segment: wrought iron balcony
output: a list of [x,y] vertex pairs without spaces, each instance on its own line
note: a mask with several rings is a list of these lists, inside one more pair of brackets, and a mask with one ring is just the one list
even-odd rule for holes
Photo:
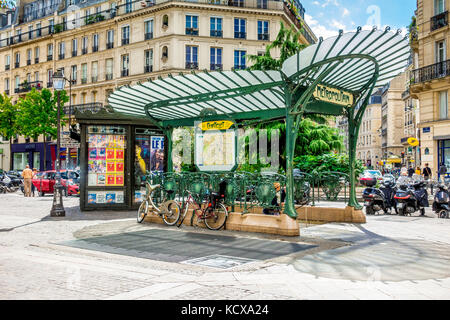
[[87,78],[81,78],[81,84],[87,84]]
[[210,70],[212,71],[216,71],[223,70],[222,65],[223,64],[210,64]]
[[185,68],[188,69],[198,69],[198,62],[186,62]]
[[109,42],[106,44],[106,48],[108,49],[110,49],[114,48],[114,42]]
[[9,65],[5,65],[5,71],[10,70],[10,65],[8,64]]
[[53,55],[47,55],[47,61],[52,61],[53,59]]
[[77,51],[72,51],[72,57],[76,57],[77,55]]
[[223,31],[221,30],[210,30],[210,36],[213,37],[223,37]]
[[20,64],[20,62],[15,62],[15,68],[19,68]]
[[448,11],[445,12],[440,14],[439,14],[431,18],[431,31],[433,31],[444,27],[448,25]]
[[92,83],[97,82],[98,78],[97,76],[92,76],[91,78],[91,82],[94,82]]
[[236,70],[242,70],[246,69],[246,65],[235,65],[233,69]]
[[91,111],[92,113],[96,113],[102,109],[104,108],[103,103],[97,102],[93,102],[95,103],[78,104],[66,106],[63,108],[65,115],[74,114],[76,110],[77,111],[82,112],[87,111]]
[[92,52],[97,52],[98,50],[98,46],[93,46],[92,48]]
[[9,95],[10,94],[10,90],[8,89],[7,89],[4,91],[6,95]]
[[148,40],[153,38],[153,33],[151,32],[147,32],[149,33],[145,33],[145,40]]
[[106,79],[108,81],[113,79],[113,74],[106,74],[105,80]]
[[42,89],[43,87],[43,85],[42,81],[36,81],[32,82],[26,82],[19,84],[19,86],[20,87],[16,88],[15,93],[22,93],[31,91],[34,87],[35,88],[38,90]]
[[27,61],[27,65],[31,65],[31,59],[28,59]]
[[37,58],[39,57],[35,58],[35,64],[39,63],[39,58]]
[[129,38],[123,38],[121,43],[123,44],[121,45],[128,45],[129,43]]
[[144,68],[144,73],[154,72],[153,71],[153,66],[151,65],[145,65]]
[[228,2],[228,6],[243,7],[244,7],[244,0],[229,0]]
[[263,34],[258,34],[258,40],[269,40],[269,34],[267,33]]
[[47,83],[47,88],[52,88],[53,87],[53,83],[54,82],[50,81],[48,82]]
[[246,39],[246,32],[235,32],[234,34],[234,38],[239,39]]
[[58,60],[61,60],[65,58],[65,54],[63,53],[64,54],[59,54],[58,58],[60,59]]
[[410,85],[431,81],[437,79],[443,78],[450,75],[450,60],[445,61],[441,62],[435,64],[418,69],[412,71],[410,77]]
[[88,49],[86,48],[82,48],[82,55],[87,54],[88,53]]
[[403,100],[407,99],[410,95],[410,90],[409,88],[402,93],[402,98]]
[[122,70],[121,71],[121,76],[124,77],[129,75],[129,70],[128,69],[124,69]]
[[193,35],[198,36],[198,29],[192,28],[186,28],[185,31],[186,33],[184,34],[189,35]]

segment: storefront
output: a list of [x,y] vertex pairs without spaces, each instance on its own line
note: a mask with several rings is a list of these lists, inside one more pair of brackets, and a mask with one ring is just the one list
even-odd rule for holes
[[445,139],[447,140],[439,140],[437,141],[438,145],[438,173],[440,170],[440,168],[444,163],[447,169],[447,175],[450,175],[450,139]]
[[[16,170],[20,171],[24,169],[28,164],[32,168],[37,168],[39,171],[52,170],[55,159],[56,159],[55,146],[49,143],[45,143],[45,160],[44,159],[44,143],[27,143],[17,144],[11,144],[11,166],[12,170]],[[46,160],[46,166],[43,165]]]
[[145,176],[151,172],[164,171],[167,157],[165,148],[166,142],[162,131],[156,127],[151,125],[146,118],[130,117],[104,112],[93,114],[89,112],[90,116],[80,112],[75,115],[81,129],[80,156],[80,169],[81,173],[80,186],[80,210],[112,210],[137,209],[145,192]]

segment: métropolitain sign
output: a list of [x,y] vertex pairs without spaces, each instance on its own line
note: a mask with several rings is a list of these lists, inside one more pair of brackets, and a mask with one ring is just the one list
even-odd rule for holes
[[353,105],[353,94],[345,91],[329,87],[322,85],[317,85],[316,89],[313,94],[314,97],[319,100],[330,103],[344,106]]

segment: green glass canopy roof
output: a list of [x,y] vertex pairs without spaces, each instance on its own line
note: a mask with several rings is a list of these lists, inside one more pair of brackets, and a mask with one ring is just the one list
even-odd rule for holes
[[[285,61],[281,71],[232,71],[204,72],[178,75],[134,85],[121,87],[109,96],[108,101],[114,111],[131,115],[146,116],[161,123],[169,121],[173,124],[174,120],[200,117],[205,110],[212,110],[213,114],[254,118],[256,114],[283,114],[286,107],[284,86],[288,84],[301,86],[307,89],[321,75],[320,84],[352,93],[356,98],[362,92],[375,80],[375,87],[383,86],[404,70],[410,52],[408,39],[401,36],[400,32],[391,32],[390,29],[363,31],[359,28],[356,32],[345,33],[341,32],[338,36],[324,40],[320,39],[318,43],[312,45]],[[321,113],[321,107],[315,106],[314,112]],[[341,105],[335,113],[338,114],[343,110]]]

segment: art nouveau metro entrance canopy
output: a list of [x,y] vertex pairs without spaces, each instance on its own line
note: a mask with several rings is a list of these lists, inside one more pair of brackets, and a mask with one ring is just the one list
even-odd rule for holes
[[[109,104],[118,112],[143,116],[148,115],[158,121],[168,124],[180,123],[181,119],[199,118],[205,110],[213,110],[218,115],[228,115],[234,118],[254,118],[269,117],[285,114],[286,100],[284,86],[288,84],[299,86],[299,92],[303,92],[315,82],[321,75],[320,84],[327,87],[336,89],[338,98],[341,91],[354,95],[353,102],[374,80],[374,76],[377,76],[375,87],[384,85],[402,70],[409,55],[409,44],[400,34],[391,32],[387,29],[383,31],[375,30],[342,34],[317,43],[307,48],[285,62],[281,71],[242,71],[210,72],[173,76],[163,79],[120,88],[109,97]],[[330,103],[323,99],[312,99],[305,111],[340,115],[345,104]],[[324,89],[319,87],[317,91],[326,96]]]
[[170,138],[172,127],[190,125],[201,119],[261,119],[286,118],[286,171],[287,185],[285,213],[293,218],[297,216],[293,202],[293,161],[295,144],[301,119],[305,113],[315,113],[347,116],[349,125],[350,191],[349,207],[359,208],[356,198],[355,185],[355,158],[356,144],[360,123],[371,94],[374,88],[382,86],[390,81],[405,68],[410,52],[409,43],[406,37],[402,37],[399,31],[392,33],[388,27],[383,31],[375,29],[363,32],[360,27],[356,32],[346,33],[341,32],[338,36],[319,41],[285,61],[281,71],[249,71],[203,72],[195,74],[173,76],[163,79],[120,88],[108,97],[109,103],[116,112],[140,116],[148,116],[151,121],[166,130]]

